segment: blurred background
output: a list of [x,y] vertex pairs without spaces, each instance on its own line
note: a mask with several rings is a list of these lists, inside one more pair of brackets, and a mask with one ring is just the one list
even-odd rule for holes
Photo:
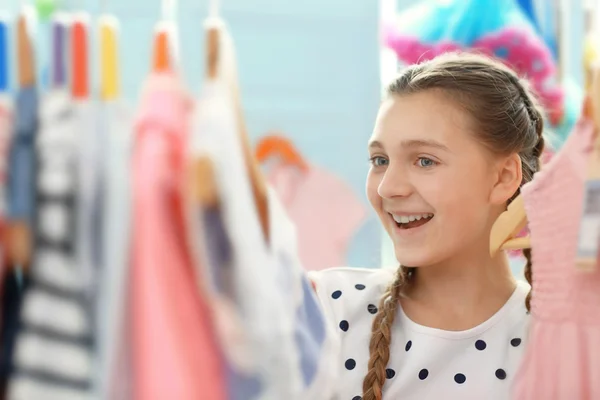
[[[326,259],[309,261],[318,269],[333,261],[352,266],[376,267],[395,263],[393,252],[365,198],[364,183],[368,166],[366,148],[383,86],[403,64],[458,48],[478,48],[522,67],[519,72],[534,79],[547,108],[554,149],[560,147],[578,115],[585,84],[585,62],[594,57],[594,38],[599,37],[593,21],[599,6],[596,0],[449,0],[429,1],[407,0],[311,0],[295,1],[273,0],[220,0],[219,11],[231,30],[236,46],[243,104],[251,139],[256,146],[267,135],[278,135],[289,141],[306,162],[318,168],[334,182],[319,189],[312,188],[311,196],[336,199],[344,205],[323,202],[311,208],[311,216],[300,233],[310,230],[310,224],[332,231],[330,243],[312,244],[332,254]],[[116,17],[120,25],[119,36],[120,73],[123,96],[133,107],[138,99],[143,79],[151,69],[152,36],[156,22],[168,16],[174,19],[178,29],[180,69],[190,93],[198,93],[204,74],[205,41],[202,24],[209,7],[207,0],[1,0],[0,12],[7,25],[15,21],[22,6],[31,5],[39,11],[34,33],[37,72],[42,88],[49,83],[51,21],[57,12],[88,12],[92,29],[98,15],[109,13]],[[92,90],[97,90],[98,52],[93,50],[96,30],[90,29],[91,47],[89,58]],[[16,88],[15,64],[9,58],[6,89],[9,93]],[[14,29],[8,29],[8,47],[14,46]],[[511,34],[528,45],[511,44]]]

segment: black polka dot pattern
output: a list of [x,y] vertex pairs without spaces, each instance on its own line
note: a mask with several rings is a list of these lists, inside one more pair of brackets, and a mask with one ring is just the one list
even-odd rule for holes
[[482,351],[486,349],[487,345],[485,341],[481,340],[477,340],[475,343],[475,345],[476,349]]
[[513,347],[517,347],[521,344],[522,340],[519,338],[513,338],[510,342]]
[[361,284],[356,284],[355,287],[357,290],[363,290],[367,287],[365,285]]
[[360,396],[356,396],[351,400],[362,400],[362,397]]
[[374,314],[375,314],[379,311],[378,310],[377,306],[373,305],[374,304],[369,304],[367,308],[369,313]]
[[334,291],[331,296],[334,299],[339,299],[341,297],[342,293],[340,290],[336,290],[338,291]]
[[386,369],[386,378],[389,379],[393,379],[396,374],[396,372],[392,369],[388,369],[390,368]]
[[454,376],[455,383],[462,384],[466,382],[466,376],[463,374],[459,373]]
[[495,372],[495,376],[499,379],[502,380],[506,379],[507,375],[505,370],[501,369],[497,369]]
[[353,370],[356,366],[356,362],[355,360],[350,358],[351,359],[347,359],[345,363],[345,368],[348,370]]
[[405,347],[405,351],[407,351],[407,352],[411,349],[412,345],[412,341],[410,340],[406,343]]
[[420,380],[424,380],[428,377],[429,373],[430,372],[426,369],[422,369],[419,373],[419,375],[418,375]]
[[342,331],[347,332],[349,328],[349,324],[348,321],[344,320],[342,320],[339,324],[339,326]]

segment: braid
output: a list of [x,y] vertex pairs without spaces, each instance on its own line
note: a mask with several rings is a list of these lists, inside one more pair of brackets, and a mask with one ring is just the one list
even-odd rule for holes
[[390,357],[391,333],[391,329],[396,316],[397,306],[403,289],[414,273],[414,268],[409,268],[401,266],[398,269],[395,280],[383,295],[379,304],[379,310],[373,321],[372,330],[369,348],[370,356],[368,363],[368,371],[363,381],[363,400],[381,400],[383,388],[386,380],[386,368]]
[[[545,140],[543,135],[544,121],[541,113],[536,105],[534,100],[524,84],[512,72],[507,72],[509,79],[519,92],[530,121],[534,125],[535,137],[535,145],[530,150],[529,154],[522,155],[523,167],[527,169],[523,179],[525,183],[533,178],[533,175],[541,169],[541,159],[545,145]],[[524,270],[524,277],[532,288],[532,253],[531,249],[524,249],[523,254],[526,259],[526,264]],[[531,288],[525,299],[526,311],[531,312],[531,306],[532,290]]]

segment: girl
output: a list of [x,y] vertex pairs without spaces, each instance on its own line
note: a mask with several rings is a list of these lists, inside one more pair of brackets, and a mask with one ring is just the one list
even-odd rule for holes
[[[341,337],[339,400],[402,399],[507,399],[524,351],[527,336],[530,286],[513,278],[505,253],[489,256],[489,238],[493,223],[539,168],[544,145],[542,115],[526,83],[505,66],[481,56],[450,54],[408,68],[389,86],[387,95],[381,106],[369,146],[371,166],[367,181],[368,198],[393,242],[400,267],[395,270],[333,269],[310,274],[326,315]],[[531,282],[531,264],[528,260],[525,270],[526,281]],[[529,261],[530,253],[527,249],[524,253]]]

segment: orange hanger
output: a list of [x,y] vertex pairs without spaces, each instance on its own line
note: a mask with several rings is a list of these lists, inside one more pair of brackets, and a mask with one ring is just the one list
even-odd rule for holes
[[89,19],[88,15],[83,13],[75,17],[71,30],[71,67],[72,81],[71,86],[72,96],[76,99],[86,99],[89,95],[89,83],[88,60],[88,41]]
[[176,0],[162,0],[162,19],[156,24],[153,46],[153,72],[158,73],[173,71],[176,67],[177,55],[177,40],[176,36],[177,32],[174,16],[176,7]]
[[283,136],[274,134],[266,136],[260,140],[256,147],[255,154],[256,158],[260,163],[264,163],[271,158],[277,155],[285,164],[297,166],[303,171],[307,171],[309,169],[308,165],[291,141],[287,138]]
[[160,28],[158,28],[154,38],[153,55],[153,72],[164,72],[172,70],[171,64],[170,43],[168,35],[169,35],[167,30]]

